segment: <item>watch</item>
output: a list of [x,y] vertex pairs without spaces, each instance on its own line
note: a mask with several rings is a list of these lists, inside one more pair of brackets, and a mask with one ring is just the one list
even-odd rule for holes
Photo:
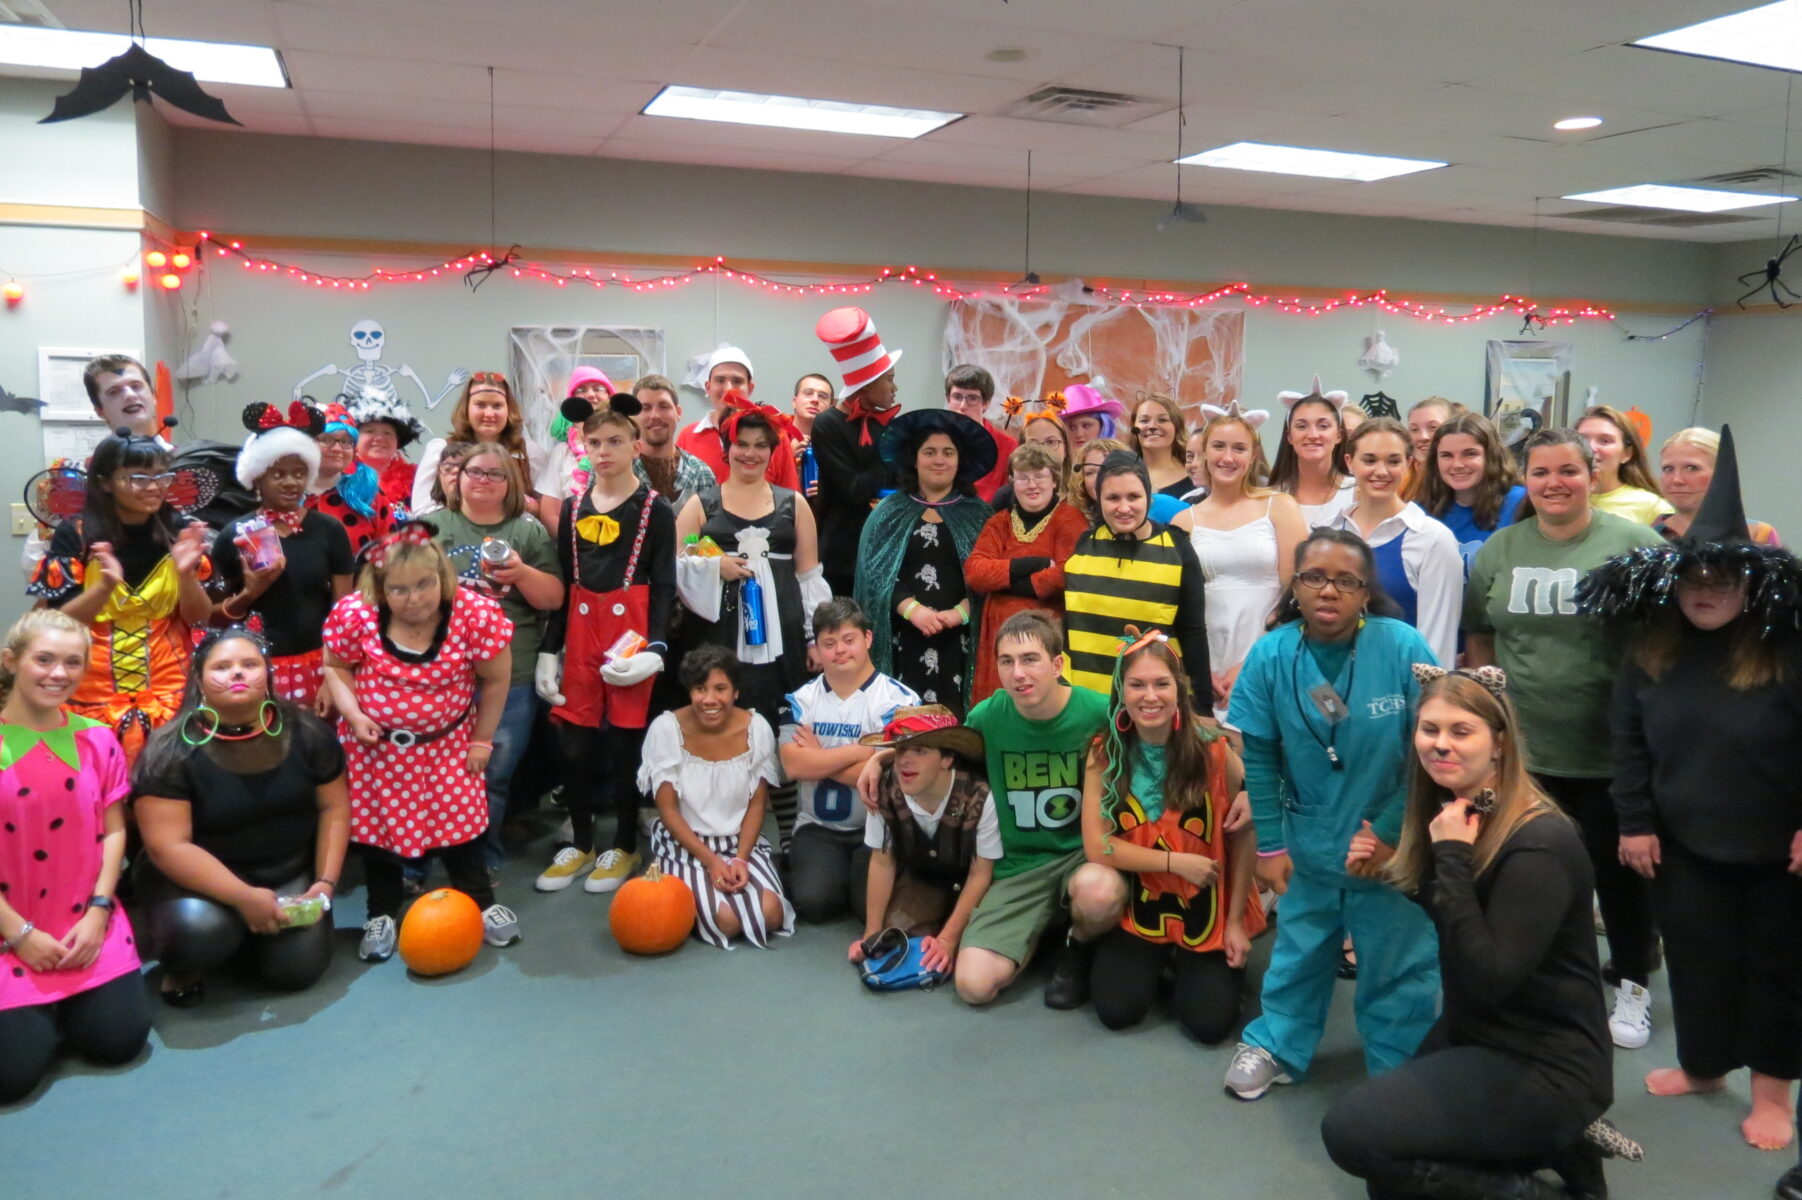
[[97,908],[107,911],[110,915],[116,908],[115,900],[111,897],[98,894],[90,897],[85,907],[92,908]]

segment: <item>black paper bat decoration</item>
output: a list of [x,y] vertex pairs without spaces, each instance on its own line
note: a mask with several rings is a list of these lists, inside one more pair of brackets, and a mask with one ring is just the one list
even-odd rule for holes
[[35,414],[44,407],[44,401],[34,398],[18,396],[11,393],[2,385],[0,385],[0,412],[15,412],[29,414]]
[[148,102],[153,94],[178,109],[211,120],[239,125],[220,100],[205,93],[192,73],[175,69],[134,41],[126,52],[96,67],[82,69],[75,88],[56,99],[52,114],[38,123],[50,123],[87,116],[107,109],[129,93],[136,102]]

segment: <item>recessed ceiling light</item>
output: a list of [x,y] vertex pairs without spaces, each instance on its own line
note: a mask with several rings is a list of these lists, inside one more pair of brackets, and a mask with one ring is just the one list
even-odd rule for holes
[[1603,118],[1592,116],[1576,116],[1554,121],[1553,128],[1560,131],[1574,131],[1591,129],[1604,124]]
[[[283,88],[291,86],[278,53],[269,47],[151,37],[144,40],[145,50],[177,69],[193,73],[200,82]],[[0,66],[77,70],[98,65],[128,50],[131,39],[127,35],[0,24]]]
[[1716,212],[1797,201],[1798,197],[1761,194],[1654,184],[1641,184],[1585,193],[1566,195],[1562,199],[1602,204],[1616,204],[1697,212]]
[[1246,142],[1240,142],[1177,159],[1179,164],[1358,181],[1373,181],[1448,166],[1444,161],[1420,160]]
[[1792,71],[1802,69],[1802,42],[1796,37],[1802,26],[1802,0],[1780,0],[1772,3],[1637,40],[1632,45],[1678,53],[1740,62]]
[[671,85],[664,88],[642,111],[645,115],[899,138],[916,138],[963,117],[961,113],[906,109],[823,100]]

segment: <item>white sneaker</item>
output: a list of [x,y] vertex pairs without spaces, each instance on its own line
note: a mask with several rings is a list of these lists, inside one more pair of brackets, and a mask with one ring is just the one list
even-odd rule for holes
[[1609,1020],[1609,1031],[1615,1046],[1625,1049],[1637,1049],[1646,1046],[1651,1032],[1651,1021],[1649,1011],[1651,996],[1647,989],[1629,980],[1623,980],[1617,990],[1614,1008]]
[[521,936],[517,917],[509,908],[496,903],[483,911],[482,916],[484,927],[484,940],[489,946],[504,947],[517,942]]
[[1289,1084],[1293,1081],[1270,1052],[1263,1048],[1242,1042],[1238,1044],[1237,1050],[1224,1080],[1224,1088],[1229,1095],[1244,1101],[1254,1101],[1266,1093],[1273,1084]]
[[375,963],[385,962],[394,954],[397,943],[397,930],[393,917],[379,916],[367,921],[363,927],[363,935],[359,943],[358,956],[362,961]]

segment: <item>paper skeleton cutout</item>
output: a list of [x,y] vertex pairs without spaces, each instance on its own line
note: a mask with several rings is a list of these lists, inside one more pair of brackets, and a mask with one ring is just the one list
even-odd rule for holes
[[209,333],[199,348],[185,360],[176,372],[176,377],[197,385],[236,381],[239,365],[226,349],[223,340],[230,331],[226,322],[214,320],[209,327]]
[[312,381],[327,376],[341,376],[343,380],[340,390],[348,407],[369,404],[395,405],[401,402],[395,377],[404,377],[419,388],[428,409],[434,409],[467,382],[471,374],[466,368],[456,368],[449,373],[445,387],[434,397],[418,373],[408,364],[392,369],[381,362],[385,344],[385,332],[380,323],[372,319],[362,319],[350,327],[350,342],[360,362],[344,368],[328,363],[299,381],[293,388],[293,399],[300,399]]

